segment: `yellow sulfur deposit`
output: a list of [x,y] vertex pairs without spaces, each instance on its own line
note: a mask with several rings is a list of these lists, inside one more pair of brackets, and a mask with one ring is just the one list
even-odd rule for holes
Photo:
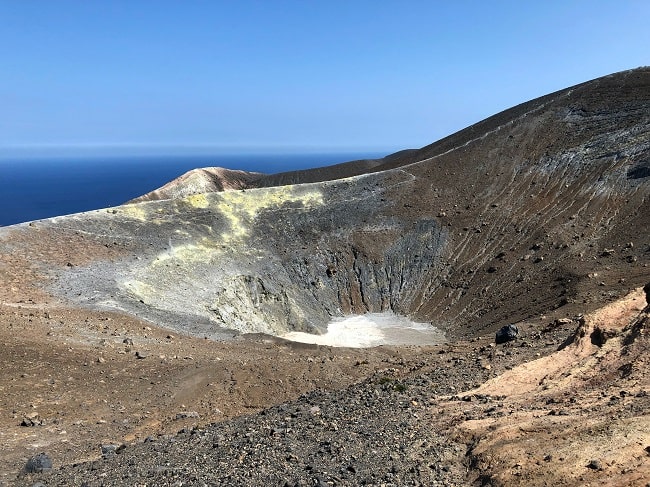
[[137,220],[144,222],[147,221],[147,217],[148,217],[147,213],[144,209],[141,204],[126,204],[119,207],[119,211],[128,217]]

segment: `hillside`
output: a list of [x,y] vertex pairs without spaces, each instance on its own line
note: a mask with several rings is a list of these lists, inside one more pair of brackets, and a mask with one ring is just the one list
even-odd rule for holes
[[262,176],[262,173],[250,172],[238,170],[234,170],[217,167],[210,167],[191,170],[179,177],[159,188],[136,198],[127,203],[135,203],[154,200],[181,198],[203,193],[241,189],[246,188],[249,183]]

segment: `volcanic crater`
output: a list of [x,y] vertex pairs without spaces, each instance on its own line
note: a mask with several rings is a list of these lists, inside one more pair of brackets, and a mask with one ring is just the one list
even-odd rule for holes
[[[25,371],[24,383],[52,381],[32,400],[4,372],[5,423],[15,437],[4,466],[7,481],[30,482],[39,476],[25,471],[15,478],[31,447],[17,423],[31,409],[49,409],[57,420],[36,450],[49,445],[62,469],[42,474],[47,486],[82,480],[89,485],[130,485],[138,478],[160,485],[215,483],[254,486],[266,475],[279,485],[361,485],[417,485],[429,483],[540,484],[552,469],[557,482],[604,481],[616,471],[621,485],[648,480],[647,460],[632,445],[620,468],[600,460],[584,470],[579,457],[564,471],[533,448],[518,455],[506,449],[524,440],[503,426],[506,419],[530,426],[530,391],[508,385],[509,376],[538,377],[523,366],[559,356],[577,378],[593,365],[588,360],[601,353],[601,390],[628,387],[615,403],[635,403],[611,423],[648,418],[647,379],[636,371],[647,370],[647,308],[641,288],[650,281],[649,198],[650,192],[650,68],[639,68],[590,81],[516,106],[428,146],[376,159],[273,175],[209,168],[186,175],[158,190],[122,206],[0,228],[0,261],[3,347]],[[437,340],[420,347],[380,347],[364,351],[291,343],[281,338],[303,333],[326,336],[329,324],[353,315],[394,317],[395,322],[432,324]],[[55,366],[66,349],[98,360],[76,358],[65,368],[73,379],[87,372],[97,391],[86,391],[88,410],[79,421],[96,425],[70,433],[75,398],[56,389]],[[600,399],[557,372],[548,378],[547,401],[572,390],[592,402],[588,409],[565,410],[592,426],[608,415]],[[246,450],[246,457],[220,466],[189,462],[193,432],[201,453],[204,441]],[[372,434],[359,436],[359,450],[333,447],[344,435],[332,426],[347,416],[363,418]],[[287,453],[268,464],[273,446],[261,440],[257,453],[238,443],[237,432],[268,428]],[[605,310],[619,309],[599,329],[613,331],[602,341],[583,342],[586,331]],[[108,438],[127,447],[90,463],[70,465],[94,458],[90,444]],[[523,338],[503,346],[491,343],[499,327],[517,322]],[[392,439],[381,437],[378,422],[400,420],[404,431],[388,428]],[[144,376],[155,391],[140,390],[135,363],[146,364]],[[464,415],[463,400],[496,403]],[[357,394],[368,399],[347,411],[340,405]],[[374,462],[363,456],[364,445],[388,457]],[[639,428],[626,430],[647,448],[650,440]],[[530,434],[533,440],[554,432],[546,423]],[[180,437],[166,436],[177,424],[189,427]],[[98,386],[121,374],[125,385]],[[125,403],[122,410],[105,395],[112,391]],[[335,457],[352,465],[334,473]],[[174,415],[175,409],[196,408],[192,415]],[[298,443],[309,453],[293,461]],[[169,466],[154,452],[169,451]],[[299,432],[290,449],[290,430]],[[118,423],[119,415],[130,415],[130,421]],[[577,445],[591,439],[576,434]],[[258,467],[260,478],[245,471]],[[622,364],[623,353],[636,357]],[[493,431],[504,433],[502,445]],[[264,363],[280,367],[271,373]]]

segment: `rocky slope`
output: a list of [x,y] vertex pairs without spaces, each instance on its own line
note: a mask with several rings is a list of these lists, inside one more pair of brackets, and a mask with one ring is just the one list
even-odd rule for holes
[[[105,446],[101,459],[36,475],[20,475],[17,482],[24,486],[40,480],[49,485],[245,485],[310,486],[403,485],[645,485],[650,478],[648,419],[650,411],[648,368],[648,305],[639,289],[629,296],[572,323],[570,319],[552,320],[542,327],[523,322],[520,340],[497,346],[485,339],[440,346],[409,360],[408,349],[396,355],[366,380],[339,391],[317,390],[259,413],[203,427],[186,427],[173,436],[152,436],[139,444]],[[484,381],[478,389],[466,389]]]

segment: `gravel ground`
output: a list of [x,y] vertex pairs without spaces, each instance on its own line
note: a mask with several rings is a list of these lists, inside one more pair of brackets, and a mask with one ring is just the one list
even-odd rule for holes
[[[266,409],[258,413],[210,425],[184,428],[175,435],[152,436],[140,443],[106,453],[98,461],[66,466],[45,474],[21,476],[17,485],[33,485],[37,480],[47,485],[119,486],[124,485],[238,485],[316,486],[337,485],[465,485],[475,473],[470,470],[469,446],[464,440],[456,441],[450,433],[453,424],[472,418],[466,415],[447,415],[443,421],[437,418],[439,401],[453,398],[456,393],[479,385],[495,373],[554,350],[571,329],[565,327],[543,335],[538,333],[497,348],[489,342],[491,337],[432,348],[430,356],[415,362],[409,359],[409,350],[366,380],[342,390],[317,390],[300,396],[297,400]],[[459,409],[472,401],[490,402],[492,398],[466,398],[457,401]]]

